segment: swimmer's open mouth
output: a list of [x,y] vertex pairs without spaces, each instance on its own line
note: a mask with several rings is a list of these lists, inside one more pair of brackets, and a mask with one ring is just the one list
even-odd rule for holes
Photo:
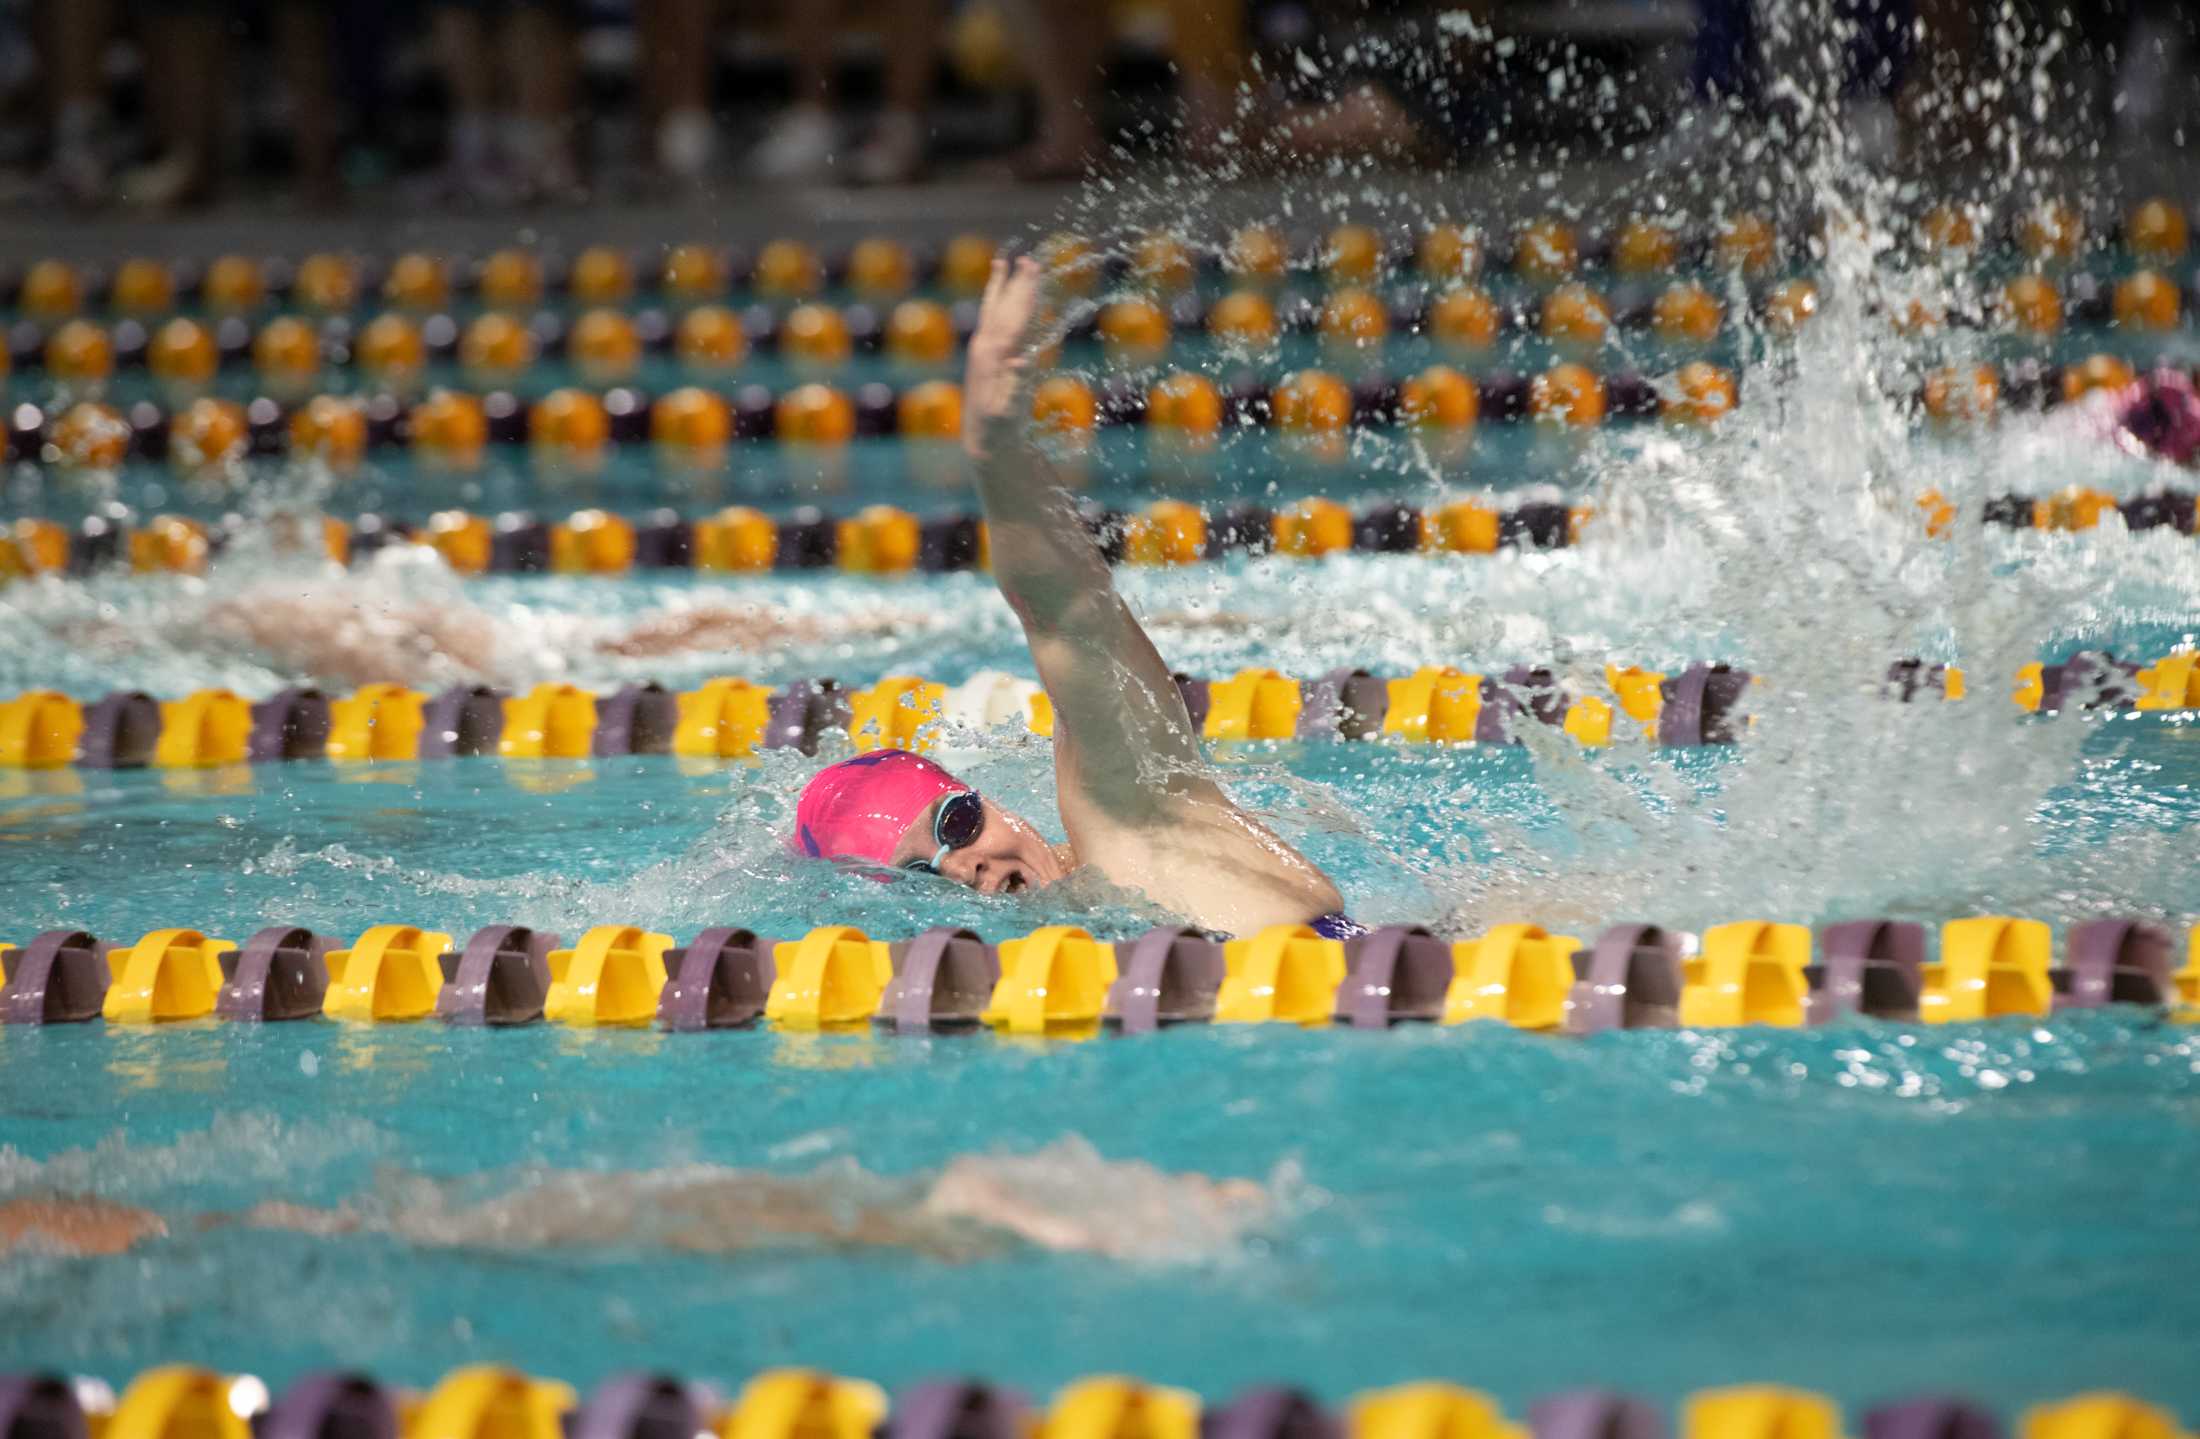
[[1011,894],[1018,893],[1028,888],[1028,882],[1021,873],[1012,873],[1006,879],[1003,886],[1003,892]]

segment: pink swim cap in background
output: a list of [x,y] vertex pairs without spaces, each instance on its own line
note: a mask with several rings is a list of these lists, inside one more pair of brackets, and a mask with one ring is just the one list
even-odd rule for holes
[[2116,423],[2125,448],[2134,449],[2184,465],[2192,465],[2200,455],[2200,393],[2196,393],[2192,378],[2179,371],[2165,367],[2155,370],[2119,394],[2116,409]]
[[901,750],[880,749],[827,766],[811,779],[798,802],[793,847],[805,855],[830,858],[851,857],[887,865],[910,825],[940,796],[970,789],[940,766],[920,756]]

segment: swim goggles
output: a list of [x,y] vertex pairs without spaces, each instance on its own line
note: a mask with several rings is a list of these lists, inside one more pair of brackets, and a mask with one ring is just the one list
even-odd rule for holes
[[974,844],[985,826],[984,803],[974,791],[959,791],[948,795],[940,802],[933,819],[933,838],[939,849],[930,860],[916,859],[907,862],[903,868],[919,873],[938,875],[949,853]]

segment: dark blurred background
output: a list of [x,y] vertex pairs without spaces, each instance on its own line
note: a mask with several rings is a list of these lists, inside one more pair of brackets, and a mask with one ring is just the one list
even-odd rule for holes
[[1804,76],[1817,96],[1839,96],[1866,157],[1914,164],[1991,147],[1996,118],[2054,127],[2059,143],[2181,150],[2199,117],[2193,4],[2177,0],[1462,0],[1434,6],[1366,0],[242,0],[0,0],[0,206],[162,212],[223,201],[305,210],[500,211],[691,194],[732,198],[770,186],[898,185],[933,179],[1037,183],[1181,160],[1251,174],[1347,153],[1403,168],[1467,168],[1508,155],[1663,157],[1755,144],[1795,96],[1767,75]]

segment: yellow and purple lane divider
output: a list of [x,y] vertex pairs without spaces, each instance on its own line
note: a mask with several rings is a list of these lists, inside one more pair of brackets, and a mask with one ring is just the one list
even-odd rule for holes
[[[967,301],[981,292],[1000,243],[982,232],[963,232],[935,248],[879,232],[837,248],[781,236],[752,251],[716,244],[672,241],[635,250],[599,243],[569,256],[555,247],[506,246],[481,256],[421,249],[384,257],[328,249],[294,259],[230,252],[202,262],[139,256],[105,267],[55,255],[0,272],[0,301],[35,327],[101,311],[149,323],[181,312],[232,320],[282,308],[318,317],[345,317],[378,302],[401,314],[429,315],[463,304],[501,313],[526,313],[552,301],[618,307],[649,298],[672,308],[709,304],[740,294],[761,302],[810,301],[838,287],[873,305],[899,300],[923,285]],[[1321,230],[1251,222],[1206,245],[1171,230],[1151,229],[1106,246],[1066,230],[1045,238],[1034,251],[1063,290],[1085,296],[1116,287],[1168,298],[1217,281],[1265,292],[1299,276],[1342,289],[1406,280],[1451,287],[1500,271],[1530,284],[1551,284],[1604,268],[1627,280],[1692,271],[1762,282],[1784,265],[1807,259],[1820,240],[1808,232],[1783,235],[1766,215],[1736,210],[1709,222],[1666,214],[1629,214],[1601,231],[1561,214],[1532,215],[1510,228],[1455,222],[1384,228],[1346,222]],[[2005,250],[2024,256],[2034,274],[2063,273],[2088,253],[2172,270],[2189,252],[2189,206],[2174,197],[2154,195],[2101,227],[2066,200],[2050,197],[1995,213],[1988,205],[1937,203],[1896,220],[1887,238],[1915,254],[1963,260]],[[36,334],[8,348],[36,359]]]
[[[373,453],[403,452],[425,470],[447,475],[479,471],[496,445],[525,446],[538,469],[562,475],[592,474],[619,446],[645,446],[674,471],[709,472],[723,468],[735,443],[774,441],[826,464],[856,439],[893,437],[926,448],[921,460],[953,478],[963,412],[961,388],[949,379],[931,379],[899,387],[876,381],[845,389],[814,379],[776,392],[760,384],[684,385],[653,398],[632,387],[560,387],[527,403],[508,390],[435,389],[419,397],[336,395],[241,401],[203,395],[168,408],[147,400],[122,408],[94,399],[62,400],[51,411],[27,400],[6,409],[0,459],[66,471],[112,472],[130,461],[164,461],[187,476],[217,473],[255,456],[296,455],[345,474]],[[1118,377],[1097,384],[1073,373],[1056,374],[1034,387],[1034,427],[1067,449],[1086,446],[1100,428],[1143,427],[1179,456],[1213,451],[1225,433],[1252,428],[1272,429],[1310,459],[1342,461],[1354,430],[1407,427],[1429,436],[1440,450],[1462,449],[1477,423],[1523,421],[1575,426],[1658,417],[1680,425],[1716,422],[1739,403],[1738,379],[1721,365],[1696,360],[1655,378],[1628,371],[1605,374],[1568,360],[1531,376],[1503,370],[1477,376],[1437,363],[1410,375],[1348,378],[1316,367],[1221,384],[1195,371],[1177,371],[1149,384]],[[1942,385],[1975,412],[1986,381],[1967,374]],[[2009,381],[2012,395],[2041,392],[2037,376]]]
[[[145,372],[176,411],[207,395],[221,377],[249,370],[270,401],[298,403],[320,391],[420,394],[433,367],[489,394],[519,386],[540,393],[552,365],[597,388],[632,384],[651,355],[675,362],[683,380],[707,386],[738,382],[752,356],[778,356],[805,381],[828,381],[860,356],[880,356],[907,377],[955,365],[975,323],[976,307],[914,296],[836,305],[811,295],[737,309],[706,297],[670,310],[596,302],[574,313],[490,305],[463,319],[441,304],[393,305],[360,324],[347,314],[124,316],[109,324],[83,316],[31,320],[8,329],[0,362],[50,383],[60,404],[100,394],[119,371]],[[1318,336],[1327,363],[1358,370],[1380,359],[1393,339],[1421,340],[1446,363],[1487,370],[1501,340],[1534,335],[1576,358],[1587,358],[1624,332],[1648,334],[1681,352],[1704,353],[1722,338],[1755,325],[1789,336],[1811,323],[1823,300],[1818,282],[1807,275],[1750,285],[1735,305],[1731,285],[1688,278],[1629,278],[1605,287],[1558,274],[1526,291],[1499,296],[1464,276],[1439,284],[1342,283],[1319,298],[1243,282],[1216,297],[1125,288],[1074,317],[1067,340],[1097,345],[1109,367],[1123,373],[1222,361],[1234,367],[1272,366],[1284,336]],[[2067,330],[2164,337],[2189,324],[2195,296],[2172,272],[2148,266],[2119,277],[2031,270],[1958,302],[1880,306],[1879,317],[1901,334],[1934,337],[1953,329],[1993,329],[2020,340],[2049,341]],[[2086,368],[2026,359],[1988,369],[1991,393],[1971,387],[1977,367],[1942,366],[1915,394],[1934,419],[1975,418],[2002,404],[2041,406],[2070,398],[2086,384]]]
[[[436,389],[402,398],[390,393],[178,398],[169,408],[147,399],[124,407],[64,393],[47,407],[26,399],[6,408],[0,459],[68,471],[111,472],[132,461],[163,461],[185,475],[219,474],[254,456],[298,455],[346,474],[373,453],[403,451],[421,468],[446,475],[478,471],[496,446],[526,446],[537,468],[563,477],[592,475],[618,447],[647,447],[667,468],[692,473],[722,470],[734,444],[773,441],[829,468],[854,439],[895,437],[912,445],[912,463],[955,477],[964,401],[958,384],[940,377],[896,386],[879,380],[846,388],[811,379],[781,390],[727,379],[714,384],[684,384],[653,397],[629,385],[557,388],[526,402],[509,389]],[[1413,373],[1348,375],[1311,366],[1266,379],[1250,372],[1220,383],[1194,370],[1176,370],[1153,380],[1058,373],[1034,386],[1031,415],[1036,429],[1067,450],[1085,448],[1101,428],[1142,428],[1171,457],[1211,453],[1226,433],[1249,429],[1273,431],[1302,459],[1335,463],[1348,459],[1355,431],[1409,429],[1443,456],[1461,454],[1479,422],[1531,422],[1567,428],[1655,418],[1679,425],[1716,424],[1740,404],[1739,378],[1726,367],[1699,358],[1657,375],[1597,369],[1568,358],[1532,374],[1435,362]],[[2103,352],[2066,367],[2032,361],[1940,368],[1924,376],[1908,403],[1935,425],[1978,423],[2008,408],[2037,410],[2132,386],[2138,374],[2131,362]],[[96,392],[104,381],[76,382]]]
[[[806,508],[778,517],[742,504],[691,519],[668,509],[632,517],[584,509],[553,523],[528,515],[442,510],[417,523],[380,514],[267,522],[275,542],[349,565],[403,542],[431,548],[457,573],[602,575],[681,570],[731,574],[826,570],[877,576],[989,569],[989,534],[983,518],[971,511],[923,516],[880,503],[841,517]],[[1278,507],[1249,504],[1210,508],[1167,499],[1128,513],[1095,505],[1085,515],[1094,542],[1111,562],[1147,566],[1185,565],[1243,554],[1317,558],[1346,551],[1486,555],[1505,549],[1552,549],[1576,544],[1593,511],[1554,500],[1462,501],[1429,510],[1402,504],[1376,504],[1355,510],[1332,499],[1313,498]],[[100,515],[72,527],[51,520],[23,519],[0,529],[0,582],[35,575],[125,570],[137,574],[200,574],[239,535],[242,525],[160,513],[136,522]],[[2173,500],[2161,519],[2134,511],[2136,525],[2176,524],[2193,509]]]
[[2200,924],[2180,943],[2163,923],[2129,916],[2073,924],[2058,955],[2046,922],[2005,915],[1949,920],[1931,957],[1924,925],[1881,917],[1810,927],[1761,919],[1721,924],[1696,934],[1643,923],[1612,926],[1590,943],[1527,923],[1501,924],[1474,938],[1446,939],[1419,925],[1393,925],[1340,941],[1302,924],[1280,924],[1240,939],[1164,924],[1118,943],[1073,925],[1052,925],[994,944],[968,929],[938,926],[903,941],[876,940],[854,925],[821,925],[796,940],[773,940],[740,925],[706,927],[685,944],[634,925],[596,924],[571,944],[544,928],[491,924],[466,939],[406,923],[375,924],[350,941],[299,926],[267,926],[240,945],[195,929],[160,929],[116,945],[83,930],[47,930],[19,948],[0,942],[0,1020],[13,1024],[325,1020],[357,1024],[437,1019],[459,1026],[657,1027],[681,1032],[762,1025],[797,1032],[878,1028],[905,1033],[985,1029],[1016,1036],[1073,1038],[1199,1023],[1354,1027],[1495,1022],[1530,1031],[1583,1035],[1618,1029],[1793,1027],[1870,1019],[1927,1025],[2047,1016],[2128,1004],[2200,1020]]
[[[740,504],[692,519],[668,509],[630,517],[598,509],[583,509],[555,522],[516,512],[492,516],[456,509],[436,512],[419,524],[382,514],[265,521],[277,542],[349,565],[400,542],[431,547],[458,573],[602,575],[679,570],[737,574],[834,569],[871,576],[989,569],[989,534],[981,516],[968,512],[923,516],[879,503],[842,517],[807,508],[779,517]],[[1577,544],[1596,517],[1594,507],[1548,498],[1460,500],[1432,508],[1382,501],[1356,509],[1316,496],[1277,507],[1248,503],[1208,507],[1166,498],[1127,512],[1094,504],[1084,512],[1088,530],[1110,563],[1174,567],[1245,554],[1316,558],[1343,553],[1494,555],[1504,551],[1561,549]],[[72,526],[31,517],[0,528],[0,582],[37,575],[123,570],[141,574],[201,574],[246,524],[158,513],[141,521],[101,515]],[[2106,491],[2076,485],[2045,496],[2000,495],[1983,502],[1978,521],[1999,528],[2067,532],[2092,530],[2114,517],[2130,530],[2196,531],[2196,494],[2169,487],[2120,500]],[[1960,518],[1958,508],[1935,490],[1916,501],[1926,532],[1944,538]]]
[[[517,695],[482,686],[457,686],[432,694],[395,683],[367,685],[345,697],[294,686],[256,703],[226,689],[201,690],[170,701],[127,690],[87,703],[53,690],[29,691],[0,701],[0,769],[214,769],[249,763],[325,759],[342,763],[493,755],[511,759],[568,759],[657,754],[728,760],[782,747],[813,754],[829,736],[844,735],[858,748],[930,749],[947,724],[979,730],[1010,723],[1046,736],[1053,732],[1052,702],[1037,683],[986,671],[954,686],[903,675],[848,689],[829,679],[798,681],[775,689],[740,678],[715,678],[683,692],[645,681],[603,694],[548,681]],[[1633,735],[1662,746],[1731,745],[1748,729],[1755,675],[1724,663],[1696,663],[1674,673],[1607,664],[1600,695],[1545,668],[1518,666],[1493,674],[1435,665],[1390,678],[1354,668],[1303,680],[1258,666],[1221,679],[1176,678],[1188,715],[1206,739],[1219,743],[1320,740],[1504,744],[1518,742],[1524,726],[1541,723],[1593,748]],[[2172,712],[2200,709],[2200,653],[2184,649],[2143,665],[2091,650],[2021,668],[2010,698],[2027,713],[2057,713],[2067,709]],[[1962,699],[1967,681],[1961,668],[1907,660],[1890,667],[1882,688],[1892,698]]]
[[1829,1396],[1763,1383],[1696,1390],[1670,1416],[1649,1401],[1606,1389],[1567,1390],[1532,1403],[1517,1417],[1481,1391],[1444,1381],[1413,1382],[1359,1392],[1333,1410],[1307,1391],[1281,1385],[1251,1387],[1216,1405],[1187,1390],[1109,1374],[1073,1380],[1040,1405],[1014,1389],[968,1378],[919,1382],[890,1395],[875,1383],[808,1369],[766,1370],[733,1389],[652,1372],[613,1375],[583,1398],[573,1387],[497,1364],[454,1368],[423,1393],[384,1385],[358,1372],[310,1372],[274,1396],[260,1379],[177,1364],[142,1371],[116,1397],[102,1382],[50,1374],[0,1375],[0,1434],[12,1439],[634,1439],[676,1433],[706,1439],[1328,1439],[1845,1439],[2190,1439],[2176,1415],[2124,1392],[2096,1391],[2027,1408],[2009,1425],[1984,1405],[1942,1394],[1877,1404],[1851,1420]]

